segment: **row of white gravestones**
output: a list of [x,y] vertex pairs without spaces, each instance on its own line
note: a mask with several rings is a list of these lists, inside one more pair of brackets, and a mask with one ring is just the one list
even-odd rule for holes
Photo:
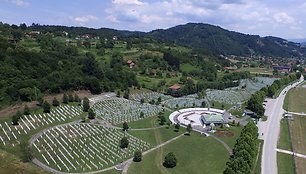
[[107,121],[114,123],[121,123],[125,121],[135,121],[141,119],[141,113],[144,113],[143,117],[149,117],[157,115],[158,113],[162,111],[162,107],[154,105],[151,105],[147,103],[142,104],[138,102],[128,100],[121,98],[111,98],[113,99],[104,100],[95,104],[93,107],[94,110],[99,117]]
[[52,124],[56,122],[56,121],[61,122],[65,122],[65,121],[73,118],[74,117],[79,116],[82,112],[82,107],[78,106],[74,106],[64,105],[51,110],[51,113],[46,113],[35,115],[37,114],[29,115],[25,115],[20,119],[19,124],[20,125],[12,125],[12,123],[8,123],[7,121],[0,123],[0,141],[4,144],[2,145],[7,145],[9,144],[15,146],[13,145],[19,144],[19,143],[18,139],[25,134],[28,134],[30,131],[35,130],[43,126]]
[[168,106],[168,107],[173,109],[177,107],[177,106],[180,107],[193,107],[193,106],[197,107],[201,106],[203,101],[204,101],[204,99],[188,98],[183,97],[181,98],[176,98],[170,99],[165,101],[165,105]]
[[143,99],[147,102],[153,101],[151,100],[157,101],[159,97],[160,97],[162,101],[167,100],[173,98],[173,97],[169,95],[165,95],[157,92],[143,92],[141,93],[135,93],[130,95],[129,98],[129,99],[137,101],[141,101],[141,99]]
[[130,135],[126,134],[127,137],[130,142],[128,148],[122,150],[119,146],[119,141],[125,135],[120,131],[118,130],[97,125],[87,124],[71,124],[73,125],[59,126],[47,131],[34,141],[33,145],[38,154],[38,158],[44,163],[49,166],[55,168],[60,171],[74,172],[79,171],[92,171],[102,169],[108,166],[113,165],[127,158],[131,157],[136,150],[147,150],[150,146],[149,144]]

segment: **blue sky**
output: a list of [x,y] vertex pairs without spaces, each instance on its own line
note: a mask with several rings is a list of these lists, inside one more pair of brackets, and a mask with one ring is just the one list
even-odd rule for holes
[[289,39],[306,38],[306,1],[304,0],[0,0],[0,21],[11,24],[16,24],[25,23],[29,25],[33,23],[74,26],[83,26],[97,28],[106,27],[111,28],[128,30],[149,31],[162,28],[168,28],[173,26],[190,22],[197,22],[213,24],[227,29],[249,34],[257,34],[263,36],[271,35]]

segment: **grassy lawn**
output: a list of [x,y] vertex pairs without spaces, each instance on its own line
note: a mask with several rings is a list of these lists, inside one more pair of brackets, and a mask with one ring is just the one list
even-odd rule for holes
[[277,152],[277,162],[278,170],[278,174],[293,174],[297,173],[295,171],[295,165],[293,156],[291,155]]
[[0,151],[0,173],[11,174],[47,174],[48,172],[42,170],[31,163],[25,163],[21,162],[20,158],[19,158],[16,156],[1,150]]
[[178,132],[175,131],[174,125],[173,125],[168,128],[169,127],[164,127],[150,130],[138,131],[129,131],[129,135],[130,134],[149,143],[154,146],[166,141],[179,135],[182,133],[186,132],[186,129],[181,127],[180,128]]
[[286,109],[288,108],[290,112],[302,112],[306,113],[306,99],[305,101],[306,95],[306,88],[299,87],[299,88],[292,89],[289,91],[288,92],[286,96],[283,108]]
[[257,157],[257,161],[254,162],[256,162],[255,165],[253,172],[253,174],[260,174],[261,172],[261,162],[262,154],[263,144],[263,140],[258,140],[259,142],[259,151]]
[[[129,127],[133,129],[146,128],[158,127],[162,125],[159,124],[159,121],[158,116],[153,116],[155,117],[150,117],[146,118],[136,121],[130,122],[128,123]],[[165,117],[167,122],[169,122],[169,116],[171,113],[170,111],[166,110],[164,113],[164,117]],[[121,127],[122,127],[122,124],[119,124],[116,126]]]
[[249,67],[245,67],[240,69],[242,70],[240,71],[248,71],[252,74],[262,74],[273,75],[273,69],[271,68],[261,68],[257,67],[253,68]]
[[282,119],[281,121],[280,136],[278,142],[278,148],[286,150],[290,150],[291,152],[292,148],[290,135],[289,128],[289,124],[287,119]]
[[[223,109],[228,109],[233,106],[233,105],[225,103],[221,103],[216,101],[212,101],[211,100],[210,105],[212,108]],[[225,108],[222,108],[222,104],[224,107]]]
[[[191,136],[184,136],[177,140],[144,156],[142,161],[138,163],[132,163],[129,169],[129,174],[133,174],[144,173],[148,174],[171,173],[180,174],[193,173],[191,174],[204,173],[209,174],[222,173],[225,168],[225,165],[228,160],[229,156],[225,148],[218,142],[214,139],[210,137],[204,137],[197,133],[192,132]],[[178,160],[177,166],[171,169],[164,168],[162,164],[164,160],[165,155],[170,152],[173,152]]]
[[188,73],[192,71],[198,69],[196,67],[188,63],[184,63],[186,64],[182,64],[181,63],[180,68],[183,72],[187,72]]
[[291,132],[291,136],[292,144],[294,151],[302,154],[306,154],[306,137],[305,139],[306,131],[306,117],[304,116],[299,116],[295,115],[293,116],[294,120],[289,123]]
[[240,135],[241,131],[243,127],[244,126],[235,127],[237,126],[232,126],[229,128],[224,128],[224,131],[228,132],[231,136],[221,136],[217,134],[216,134],[218,138],[220,138],[222,140],[232,148],[233,148],[236,142],[236,140]]

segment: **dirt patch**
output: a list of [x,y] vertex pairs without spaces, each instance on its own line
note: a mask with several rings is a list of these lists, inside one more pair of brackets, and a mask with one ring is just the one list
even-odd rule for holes
[[[0,111],[0,117],[4,117],[9,116],[14,114],[18,111],[23,111],[25,105],[27,105],[30,109],[34,109],[38,108],[36,100],[31,102],[22,102],[5,108]],[[55,97],[60,101],[62,102],[62,99],[63,93],[58,93],[60,94],[53,94],[45,96],[44,95],[44,100],[49,101],[47,102],[52,103],[53,98]],[[89,92],[91,91],[84,90],[80,90],[78,91],[73,91],[73,93],[75,93],[81,98],[87,97],[91,97],[93,95]]]
[[234,133],[230,131],[216,131],[215,134],[217,137],[233,137],[234,135]]

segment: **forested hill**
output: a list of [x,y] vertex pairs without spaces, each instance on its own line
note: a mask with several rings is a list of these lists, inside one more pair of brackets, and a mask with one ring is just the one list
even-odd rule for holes
[[217,55],[223,54],[224,55],[239,55],[250,56],[251,54],[268,56],[285,57],[289,57],[296,56],[298,57],[306,55],[306,48],[300,46],[300,45],[280,38],[268,36],[269,37],[261,37],[257,35],[248,35],[244,34],[223,29],[223,28],[207,24],[197,23],[189,23],[184,25],[180,25],[167,29],[163,30],[161,29],[153,31],[147,34],[156,39],[169,42],[173,42],[177,44],[180,44],[194,48],[203,49]]

